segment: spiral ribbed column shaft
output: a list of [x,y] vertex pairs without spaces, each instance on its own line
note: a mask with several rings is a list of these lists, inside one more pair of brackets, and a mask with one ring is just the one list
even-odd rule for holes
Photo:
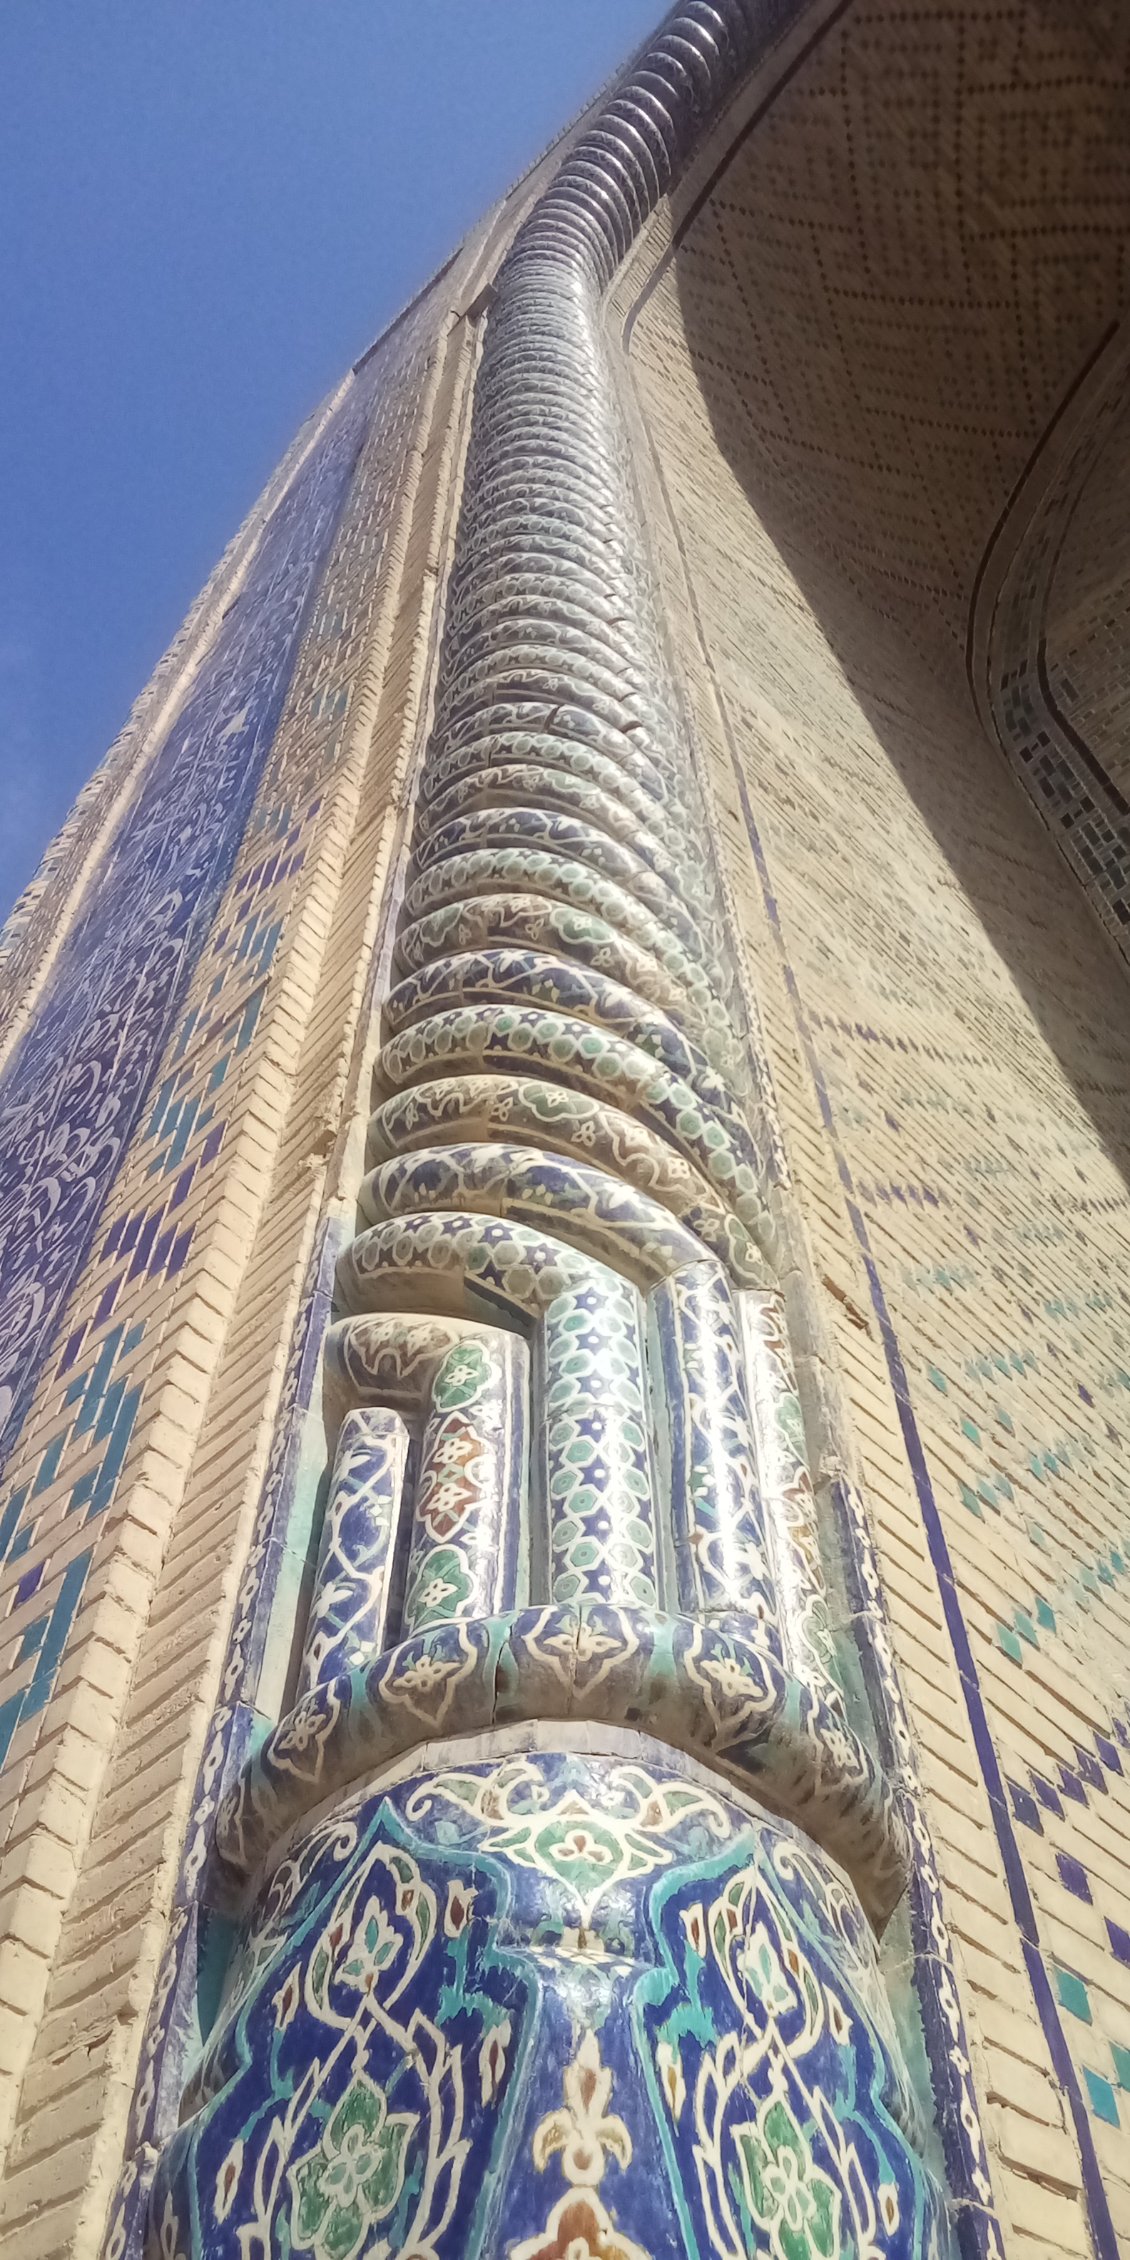
[[[731,2255],[794,2245],[950,2260],[940,2196],[919,2156],[916,2108],[881,1991],[868,1916],[883,1921],[905,1885],[905,1842],[890,1783],[847,1724],[829,1665],[817,1529],[768,1230],[769,1165],[750,1109],[743,1012],[693,750],[668,667],[601,309],[602,290],[697,136],[767,36],[775,0],[692,0],[679,7],[536,204],[497,279],[478,376],[459,534],[375,1089],[361,1229],[339,1266],[340,1318],[326,1350],[327,1405],[347,1429],[330,1494],[304,1695],[257,1747],[219,1815],[214,1884],[239,1895],[258,1871],[257,1901],[181,2125],[160,2161],[152,2218],[164,2252],[191,2220],[193,2260],[272,2250],[288,2192],[287,2249],[549,2259],[550,2254]],[[356,1658],[367,1627],[384,1652]]]
[[[629,448],[601,320],[602,286],[667,184],[697,120],[717,106],[751,33],[745,8],[695,4],[662,30],[644,66],[582,141],[520,232],[497,280],[482,353],[432,728],[414,818],[363,1203],[374,1224],[396,1215],[418,1295],[420,1254],[413,1200],[421,1217],[484,1208],[513,1227],[517,1243],[538,1214],[593,1264],[610,1263],[638,1286],[644,1243],[657,1244],[655,1215],[666,1204],[680,1257],[662,1263],[652,1280],[650,1388],[641,1366],[617,1433],[614,1395],[596,1370],[573,1392],[562,1474],[532,1494],[529,1597],[685,1606],[697,1587],[685,1564],[710,1562],[707,1616],[744,1627],[755,1646],[801,1665],[823,1701],[839,1700],[811,1639],[790,1637],[788,1617],[813,1613],[793,1576],[782,1626],[772,1564],[793,1557],[765,1525],[733,1290],[766,1284],[767,1161],[751,1131],[740,997],[735,989],[725,913],[687,729],[667,664]],[[658,1557],[644,1569],[638,1534],[621,1544],[607,1525],[613,1474],[628,1459],[654,1504]],[[520,1123],[495,1082],[521,1075]],[[464,1281],[465,1310],[486,1308],[472,1267]],[[345,1292],[375,1292],[351,1259]],[[577,1307],[607,1308],[594,1277]],[[555,1098],[563,1084],[582,1102],[567,1114]],[[498,1166],[517,1128],[514,1168]],[[535,1392],[554,1362],[534,1360]]]
[[[709,831],[659,632],[617,397],[600,329],[598,290],[549,243],[534,257],[520,242],[504,269],[486,333],[435,715],[412,834],[400,962],[406,971],[388,1004],[377,1088],[428,1087],[413,1145],[436,1130],[449,1087],[475,1070],[526,1067],[549,1093],[560,1079],[589,1094],[597,1114],[614,1098],[679,1152],[755,1240],[764,1215],[767,1175],[733,1084],[735,1004]],[[565,1434],[556,1423],[571,1336],[548,1330],[543,1405],[554,1466],[543,1500],[548,1588],[529,1597],[656,1604],[655,1567],[642,1532],[652,1510],[647,1383],[604,1342],[608,1294],[594,1282],[570,1293],[581,1374],[569,1377]],[[638,1235],[655,1229],[646,1211],[586,1156],[584,1185],[568,1159],[508,1176],[489,1165],[490,1142],[367,1181],[367,1205],[402,1215],[414,1184],[423,1210],[455,1212],[464,1186],[490,1183],[496,1211],[521,1233],[533,1195],[565,1239],[631,1274]],[[713,1601],[778,1658],[782,1651],[771,1584],[749,1574],[750,1547],[766,1561],[750,1419],[740,1387],[741,1434],[698,1456],[698,1491],[666,1492],[667,1556],[696,1543],[734,1570],[731,1594],[712,1586]],[[712,1294],[694,1302],[707,1374],[726,1361],[733,1326],[724,1276],[708,1265]],[[552,952],[509,943],[505,911],[531,883],[559,916]],[[595,884],[602,916],[596,936],[564,917]],[[482,947],[426,952],[422,927],[441,940],[476,936]],[[725,1453],[736,1448],[752,1471],[745,1488],[728,1479]],[[695,1273],[710,1251],[684,1230],[682,1260]],[[717,1409],[717,1397],[677,1431],[701,1434]],[[644,1522],[627,1510],[636,1483]],[[685,1598],[681,1571],[666,1599]],[[641,944],[646,977],[632,985]],[[664,1292],[662,1314],[683,1306]]]
[[[745,1303],[774,1292],[770,1149],[752,1095],[744,1008],[688,723],[672,679],[602,308],[603,288],[697,137],[772,30],[773,0],[693,0],[672,17],[533,208],[499,271],[488,307],[429,739],[419,783],[375,1085],[361,1231],[339,1267],[343,1323],[333,1386],[356,1404],[402,1402],[369,1378],[370,1325],[506,1329],[528,1345],[525,1483],[521,1513],[481,1492],[478,1441],[475,1480],[448,1487],[442,1512],[460,1563],[416,1582],[360,1685],[283,1720],[252,1761],[219,1831],[225,1860],[242,1873],[303,1802],[291,1747],[319,1742],[318,1771],[397,1751],[456,1698],[466,1724],[572,1714],[632,1720],[751,1776],[847,1864],[874,1910],[888,1906],[902,1863],[889,1785],[847,1726],[828,1654],[817,1531],[805,1469],[787,1459],[795,1399],[784,1353],[775,1368]],[[471,1610],[488,1559],[471,1526],[520,1530],[505,1571],[514,1603],[502,1620]],[[423,1507],[405,1495],[400,1536],[436,1525],[432,1494],[439,1427],[423,1401],[414,1435],[428,1475]]]

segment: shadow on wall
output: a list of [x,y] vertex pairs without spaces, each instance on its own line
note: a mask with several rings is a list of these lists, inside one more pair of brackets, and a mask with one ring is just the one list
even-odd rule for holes
[[[1034,806],[981,726],[965,674],[964,647],[971,593],[993,526],[1032,447],[1124,297],[1125,247],[1111,233],[1112,200],[1087,179],[1045,185],[1078,233],[1089,196],[1095,204],[1092,238],[1057,292],[1047,287],[1048,260],[1063,248],[1054,223],[1041,243],[1036,188],[1011,182],[1012,203],[1030,232],[1029,271],[1014,275],[1013,307],[998,304],[1003,227],[989,190],[944,177],[941,136],[923,155],[878,6],[860,7],[810,68],[841,88],[833,109],[803,77],[730,163],[672,263],[687,348],[716,444],[746,500],[721,530],[699,506],[692,471],[668,458],[664,469],[695,560],[714,659],[739,723],[743,686],[802,742],[829,744],[825,788],[843,793],[853,733],[873,774],[880,753],[924,820],[939,853],[904,866],[898,837],[889,838],[892,932],[844,931],[843,974],[854,952],[864,1014],[872,981],[924,936],[937,948],[939,896],[961,890],[947,926],[955,955],[949,1014],[970,1019],[970,1047],[998,1057],[1000,968],[1006,971],[1122,1179],[1130,1183],[1130,978]],[[1082,9],[1071,19],[1052,9],[1093,104],[1090,140],[1059,136],[1083,168],[1126,127],[1124,75],[1097,54]],[[803,790],[790,817],[783,790],[768,812],[773,839],[804,818]],[[944,64],[926,37],[911,77],[916,96]],[[857,66],[850,44],[851,25],[880,39]],[[878,72],[885,73],[881,129],[868,116]],[[955,95],[951,148],[962,148],[962,104]],[[912,288],[906,272],[918,227],[921,263]],[[670,320],[670,277],[652,304]],[[1005,93],[992,129],[1008,144]],[[1130,163],[1117,167],[1130,219]],[[892,780],[885,799],[894,826],[900,797]],[[1032,136],[1010,142],[1023,165]],[[652,314],[641,307],[641,351]],[[947,218],[962,244],[945,241]]]

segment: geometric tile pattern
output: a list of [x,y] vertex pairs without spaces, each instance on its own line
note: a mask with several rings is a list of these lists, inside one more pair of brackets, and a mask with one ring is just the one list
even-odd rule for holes
[[770,527],[835,555],[847,583],[893,616],[934,665],[960,667],[977,571],[996,520],[1052,415],[1119,310],[1130,304],[1130,142],[1125,132],[1130,26],[1097,0],[1049,11],[1026,0],[969,0],[925,11],[912,0],[854,0],[814,42],[803,66],[727,156],[725,175],[695,225],[695,258],[676,272],[694,357],[724,450],[745,448],[758,463],[758,496]]
[[[1113,2049],[1130,2045],[1130,1968],[1115,1948],[1130,1932],[1125,1880],[1130,1494],[1127,1104],[1130,1100],[1130,1015],[1121,971],[973,715],[961,665],[971,594],[992,527],[1043,428],[1122,301],[1126,143],[1114,136],[1125,66],[1125,26],[1099,52],[1084,10],[1055,22],[1033,9],[959,10],[912,27],[904,11],[875,5],[843,13],[744,140],[631,321],[631,354],[705,637],[687,665],[714,671],[763,860],[762,881],[744,919],[774,1045],[811,1063],[787,1089],[784,1132],[831,1284],[866,1262],[847,1298],[860,1331],[841,1326],[869,1482],[881,1507],[877,1540],[941,1839],[951,1825],[943,1780],[974,1728],[923,1680],[937,1671],[905,1572],[907,1466],[887,1458],[875,1432],[868,1359],[888,1347],[900,1419],[922,1455],[916,1476],[935,1503],[969,1664],[961,1688],[986,1728],[978,1759],[1012,1784],[974,1858],[983,1863],[946,1911],[991,1997],[990,1964],[1023,1973],[1009,1989],[1032,2063],[1050,2045],[1070,2116],[1061,2139],[1064,2187],[1081,2171],[1098,2249],[1130,2223],[1130,2182],[1114,2145],[1121,2104]],[[1070,53],[1093,131],[1055,141],[1049,212],[1022,183],[1035,143],[1009,117],[1047,115]],[[855,1248],[840,1239],[818,1152],[821,1142],[851,1201]],[[1084,1987],[1091,2023],[1065,2005],[1057,1970]],[[1072,268],[1059,232],[1069,218],[1089,246]],[[801,1089],[811,1073],[822,1112],[815,1142]],[[1087,537],[1077,518],[1073,588],[1084,586]],[[1098,653],[1092,704],[1117,692]],[[948,152],[937,173],[918,174],[923,149]],[[783,962],[796,1008],[772,1001]],[[733,770],[720,770],[719,798],[733,805]]]
[[[813,549],[837,560],[842,583],[893,618],[931,666],[958,680],[969,653],[1001,743],[1117,937],[1130,919],[1130,823],[1123,783],[1108,775],[1100,728],[1107,711],[1114,769],[1125,707],[1124,583],[1116,562],[1126,440],[1066,472],[1031,539],[1024,523],[1046,474],[1045,445],[1097,353],[1112,361],[1108,407],[1125,397],[1124,317],[1130,305],[1130,27],[1099,0],[1048,10],[1028,0],[968,0],[924,11],[911,0],[853,0],[813,42],[803,69],[727,153],[725,178],[695,224],[695,259],[676,266],[694,361],[723,449],[756,464],[757,498],[768,529],[805,575]],[[1053,592],[1032,603],[1031,583],[1055,569],[1067,513],[1089,471],[1092,501],[1066,534],[1078,544],[1100,495],[1108,498],[1092,561],[1066,553]],[[998,610],[999,572],[1018,541],[1019,618]],[[1076,702],[1072,655],[1080,668],[1079,635],[1104,674]],[[1076,614],[1080,588],[1089,587],[1090,621]],[[1058,650],[1057,611],[1062,609],[1066,644]],[[1091,705],[1101,740],[1091,747]],[[978,647],[991,630],[991,661]]]
[[[402,324],[352,389],[352,418],[338,414],[269,522],[238,598],[163,749],[154,757],[110,860],[123,885],[148,871],[158,915],[173,919],[169,953],[155,952],[145,981],[122,952],[137,944],[137,919],[114,912],[109,881],[56,963],[46,1011],[8,1069],[2,1096],[11,1101],[47,1047],[39,1028],[77,1027],[77,1049],[94,1044],[102,1005],[134,1056],[135,1101],[92,1147],[94,1177],[83,1180],[77,1131],[58,1202],[26,1139],[8,1149],[10,1168],[22,1154],[30,1174],[11,1186],[11,1202],[27,1211],[29,1260],[43,1267],[52,1294],[40,1307],[41,1331],[12,1339],[31,1397],[0,1487],[0,1608],[8,1611],[0,1644],[0,1741],[26,1755],[95,1556],[90,1539],[102,1530],[143,1405],[146,1378],[191,1279],[193,1242],[213,1207],[230,1141],[238,1135],[262,1051],[272,989],[284,961],[286,933],[343,745],[351,683],[367,641],[388,517],[398,491],[428,335],[426,312]],[[202,879],[193,919],[187,917],[188,864],[176,865],[177,841]],[[81,943],[95,969],[75,986],[73,963]],[[59,1330],[50,1364],[36,1366],[53,1325]],[[22,1227],[8,1237],[5,1261],[18,1262]],[[68,1302],[60,1300],[71,1259],[80,1265]],[[191,813],[179,826],[171,794],[181,793]],[[218,767],[209,792],[208,747],[215,741]],[[157,842],[149,866],[140,861],[144,839]]]
[[1047,624],[1047,668],[1059,702],[1067,709],[1072,725],[1094,753],[1116,793],[1130,796],[1130,666],[1121,629],[1125,621],[1130,557],[1130,408],[1125,403],[1114,414],[1067,527],[1053,578]]
[[264,530],[247,578],[113,841],[86,902],[66,938],[31,1026],[7,1069],[0,1098],[0,1299],[0,1432],[10,1439],[26,1407],[60,1311],[87,1249],[231,867],[281,712],[310,602],[365,430],[369,391],[357,385],[333,419]]

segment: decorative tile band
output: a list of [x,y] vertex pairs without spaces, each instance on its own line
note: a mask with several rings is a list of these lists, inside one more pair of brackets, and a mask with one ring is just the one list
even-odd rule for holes
[[406,1425],[392,1409],[355,1408],[342,1424],[322,1524],[313,1593],[305,1630],[301,1684],[303,1693],[328,1684],[386,1646],[394,1538],[410,1444]]
[[35,1017],[7,1068],[0,1092],[0,1452],[10,1446],[30,1399],[67,1297],[91,1244],[110,1188],[153,1082],[162,1052],[231,869],[280,717],[305,621],[364,435],[371,403],[371,386],[354,386],[266,525],[245,581],[108,852],[97,883],[64,943]]
[[769,1808],[794,1817],[840,1861],[876,1924],[885,1921],[906,1887],[904,1842],[892,1787],[875,1761],[843,1724],[751,1641],[692,1620],[588,1602],[444,1624],[400,1643],[366,1667],[307,1694],[261,1743],[222,1805],[217,1821],[215,1894],[226,1907],[236,1905],[279,1841],[332,1794],[435,1735],[457,1731],[480,1733],[503,1721],[583,1718],[641,1728],[709,1762],[759,1796]]
[[[308,604],[274,737],[249,749],[261,763],[249,815],[235,757],[226,822],[210,803],[159,841],[154,886],[173,917],[180,871],[191,877],[203,830],[218,848],[215,878],[231,853],[235,862],[209,914],[199,896],[177,979],[189,983],[167,1028],[160,1003],[169,956],[147,964],[122,942],[122,923],[94,936],[84,983],[121,1033],[146,1099],[105,1185],[100,1173],[125,1123],[104,1110],[98,1180],[80,1187],[68,1173],[88,1149],[35,1143],[27,1119],[15,1123],[30,1173],[9,1186],[13,1257],[29,1219],[43,1221],[42,1245],[21,1241],[52,1284],[52,1234],[64,1228],[78,1274],[54,1322],[63,1343],[42,1337],[38,1372],[31,1333],[13,1347],[33,1392],[0,1481],[0,1581],[4,1620],[0,1686],[0,1757],[10,1798],[38,1737],[53,1734],[47,1707],[89,1627],[93,1592],[119,1537],[118,1512],[154,1404],[146,1393],[163,1328],[175,1331],[195,1292],[194,1274],[207,1253],[217,1196],[274,1040],[273,1024],[327,825],[335,821],[352,736],[318,711],[348,698],[384,579],[379,562],[430,349],[431,321],[425,309],[419,321],[402,322],[356,392],[363,442],[316,585],[331,577],[326,601]],[[250,616],[236,638],[241,609],[270,606],[258,582],[282,489],[297,506],[294,450],[254,515],[226,624],[214,619],[192,680],[199,691],[211,666],[216,705],[231,719],[260,643]],[[159,789],[166,754],[174,755],[175,789],[188,797],[185,747],[170,727],[149,754],[134,735],[133,814]],[[344,412],[347,388],[339,387],[334,405],[297,451],[313,479],[321,440],[330,445]],[[70,1126],[116,1100],[99,1073],[77,1097]],[[50,995],[70,979],[65,920]],[[0,1095],[0,1138],[14,1126]],[[27,1046],[11,1058],[10,1094]],[[115,964],[125,983],[119,994],[109,981]],[[34,917],[47,916],[53,880]],[[289,567],[275,594],[294,590]],[[132,819],[119,816],[119,849]],[[210,754],[200,774],[215,783]],[[137,713],[153,711],[146,692]],[[82,997],[70,994],[80,1023]]]
[[[216,932],[194,979],[192,1002],[166,1058],[153,1136],[180,1138],[183,1114],[173,1135],[169,1116],[223,1072],[229,1049],[227,983],[216,1000],[217,972],[255,983],[268,1026],[272,997],[263,976],[272,954],[281,973],[286,964],[278,936],[300,912],[302,856],[318,844],[318,807],[335,812],[339,769],[354,737],[335,718],[379,627],[390,582],[383,562],[403,509],[405,469],[432,391],[428,372],[440,310],[425,296],[367,358],[373,406],[368,437],[351,484],[319,604],[313,613],[265,778]],[[187,2049],[197,2028],[196,1977],[199,1958],[218,1957],[218,1930],[201,1904],[200,1881],[219,1797],[262,1723],[255,1713],[269,1671],[294,1628],[288,1588],[298,1581],[291,1510],[299,1489],[303,1432],[320,1373],[340,1231],[331,1218],[320,1233],[293,1332],[267,1474],[239,1590],[220,1687],[192,1797],[168,1937],[144,2033],[122,2175],[113,2203],[106,2251],[137,2253],[142,2249],[149,2183],[162,2137],[176,2121]],[[174,1204],[193,1168],[191,1153],[174,1181]]]

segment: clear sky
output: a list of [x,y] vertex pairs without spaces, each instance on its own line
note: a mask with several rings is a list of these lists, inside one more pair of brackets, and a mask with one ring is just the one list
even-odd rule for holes
[[664,0],[0,0],[0,826],[0,919],[26,880],[226,543],[305,415],[471,225],[660,19]]

